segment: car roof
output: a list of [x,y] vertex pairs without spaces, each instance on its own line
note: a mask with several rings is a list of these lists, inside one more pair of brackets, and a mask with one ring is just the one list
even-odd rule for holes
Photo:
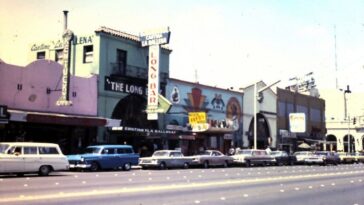
[[58,146],[58,144],[52,143],[48,143],[32,142],[1,142],[0,144],[16,145],[19,146]]
[[114,144],[116,145],[111,145],[107,144],[109,145],[92,145],[87,147],[92,148],[132,148],[132,146],[130,145],[120,145]]

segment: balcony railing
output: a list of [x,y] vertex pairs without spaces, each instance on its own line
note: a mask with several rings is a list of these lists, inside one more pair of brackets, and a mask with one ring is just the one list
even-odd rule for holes
[[[111,76],[133,77],[135,78],[146,79],[148,78],[148,74],[147,69],[146,67],[141,67],[130,65],[126,65],[125,67],[124,63],[120,62],[122,63],[110,63],[110,66],[108,72]],[[168,73],[167,73],[164,72],[160,73],[160,82],[165,83],[166,83],[167,78],[169,77]]]

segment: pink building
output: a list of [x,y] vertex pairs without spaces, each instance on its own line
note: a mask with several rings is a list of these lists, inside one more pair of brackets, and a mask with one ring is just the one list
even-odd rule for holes
[[[105,126],[107,119],[97,117],[97,76],[86,78],[71,76],[69,94],[72,106],[57,106],[56,103],[61,95],[62,83],[62,75],[63,66],[53,61],[45,60],[35,61],[24,67],[7,64],[0,60],[0,105],[7,108],[9,115],[8,122],[0,125],[0,141],[42,141],[59,143],[61,146],[79,148],[86,143],[88,144],[95,140],[97,126]],[[75,151],[70,149],[65,152]]]

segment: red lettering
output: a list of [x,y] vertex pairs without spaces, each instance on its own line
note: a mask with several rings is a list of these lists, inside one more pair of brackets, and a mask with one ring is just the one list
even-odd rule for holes
[[158,60],[157,62],[157,59],[151,59],[150,63],[153,65],[157,64]]
[[156,102],[157,98],[153,97],[154,98],[149,98],[149,103],[156,103],[157,101]]

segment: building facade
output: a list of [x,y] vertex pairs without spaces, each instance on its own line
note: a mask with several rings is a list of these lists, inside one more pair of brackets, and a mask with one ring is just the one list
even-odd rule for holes
[[[133,145],[137,151],[144,147],[154,151],[154,147],[162,148],[161,135],[171,134],[163,129],[163,115],[157,120],[147,120],[146,108],[147,102],[148,66],[149,57],[147,47],[142,47],[138,36],[105,27],[99,27],[94,34],[86,35],[75,35],[71,44],[70,73],[74,76],[85,77],[94,75],[97,76],[97,116],[107,118],[109,123],[104,127],[98,127],[96,143],[127,143]],[[64,58],[63,43],[59,40],[40,43],[35,43],[31,45],[29,59],[44,59],[56,61],[61,63]],[[169,74],[169,55],[173,51],[163,45],[160,50],[159,65],[160,92],[164,95],[167,81]]]
[[325,140],[326,142],[326,149],[341,152],[364,152],[364,103],[363,101],[364,97],[364,93],[346,92],[343,90],[321,90],[321,95],[326,101],[326,122],[327,132]]
[[[164,119],[167,129],[176,131],[176,135],[171,135],[168,139],[168,145],[170,149],[180,148],[184,154],[189,155],[195,154],[204,149],[216,149],[226,153],[230,147],[242,147],[243,120],[243,93],[220,88],[174,79],[169,79],[167,84],[166,97],[172,104],[170,111],[166,114]],[[191,119],[194,115],[203,118],[198,120]]]
[[[277,142],[278,148],[292,152],[297,150],[301,148],[306,148],[302,145],[309,145],[311,149],[324,149],[324,141],[326,133],[325,114],[325,100],[320,98],[295,92],[289,90],[277,88],[277,133],[278,137]],[[289,115],[293,113],[304,113],[305,117],[305,128],[303,132],[295,133],[291,132],[290,125],[290,120]]]
[[0,105],[7,110],[6,113],[8,120],[0,127],[0,141],[26,141],[49,142],[58,143],[62,149],[64,153],[73,153],[78,151],[88,144],[94,143],[96,138],[98,126],[105,126],[108,121],[104,118],[97,117],[97,76],[92,76],[87,78],[71,76],[69,83],[70,99],[72,102],[72,106],[57,106],[56,103],[59,99],[61,95],[62,86],[61,82],[63,69],[61,65],[53,61],[43,60],[37,60],[24,67],[11,65],[0,60]]
[[[254,118],[257,117],[256,138],[256,148],[261,149],[265,149],[268,147],[275,149],[277,148],[277,133],[276,129],[277,125],[277,110],[276,106],[277,98],[276,93],[270,88],[266,89],[256,96],[254,93],[254,84],[243,88],[244,94],[244,106],[243,123],[244,127],[243,144],[243,148],[254,148]],[[256,92],[263,88],[268,86],[262,81],[256,83]],[[256,103],[257,108],[256,110],[256,114],[254,114],[254,103]]]

